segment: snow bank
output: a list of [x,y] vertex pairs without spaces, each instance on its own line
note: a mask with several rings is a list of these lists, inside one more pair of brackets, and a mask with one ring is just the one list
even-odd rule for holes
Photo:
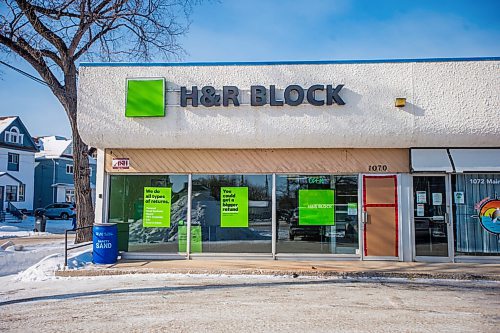
[[[56,270],[62,269],[64,266],[64,254],[56,253],[47,256],[37,263],[17,275],[15,280],[24,282],[31,281],[42,281],[54,278]],[[91,253],[92,249],[88,249],[77,253],[68,258],[68,265],[67,269],[77,269],[85,267],[92,263],[92,255]]]
[[12,225],[5,225],[3,222],[0,226],[0,239],[4,238],[19,237],[25,237],[30,236],[36,234],[32,231],[28,231],[21,227]]
[[17,222],[0,222],[0,238],[21,237],[34,235],[55,234],[64,234],[65,230],[72,228],[72,219],[64,220],[46,220],[46,232],[44,233],[34,232],[35,221],[34,217],[30,216],[26,218]]
[[0,276],[18,273],[19,272],[33,265],[45,257],[56,252],[60,253],[64,251],[64,242],[56,243],[24,246],[23,251],[15,251],[13,246],[8,247],[5,251],[0,251]]
[[18,227],[9,225],[2,225],[4,226],[0,226],[0,231],[5,232],[14,232],[22,230]]

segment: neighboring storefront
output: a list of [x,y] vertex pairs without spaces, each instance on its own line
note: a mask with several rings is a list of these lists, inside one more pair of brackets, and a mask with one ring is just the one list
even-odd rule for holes
[[222,257],[302,258],[424,261],[498,260],[500,253],[500,131],[494,123],[500,116],[500,58],[434,60],[270,63],[164,64],[83,64],[80,69],[78,112],[80,133],[87,143],[98,148],[96,222],[119,222],[121,248],[129,258]]
[[460,260],[484,257],[498,256],[500,252],[499,245],[500,221],[498,217],[500,213],[500,149],[472,149],[414,149],[410,151],[416,156],[412,157],[413,171],[413,209],[415,237],[415,257],[427,260],[439,258],[451,260]]

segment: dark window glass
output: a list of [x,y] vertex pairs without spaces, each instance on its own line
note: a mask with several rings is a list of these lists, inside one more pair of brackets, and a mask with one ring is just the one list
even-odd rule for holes
[[18,201],[25,201],[25,184],[21,184],[19,187],[19,192]]
[[17,186],[7,185],[6,186],[6,201],[15,202],[17,201],[17,191],[18,187]]
[[[339,254],[358,254],[358,176],[308,175],[278,175],[276,187],[277,195],[277,230],[278,236],[277,253],[316,253]],[[325,216],[325,212],[315,211],[323,208],[332,197],[334,202],[334,226]],[[299,206],[299,198],[302,194],[303,200],[308,200],[311,208],[304,209],[301,213]],[[318,199],[308,199],[318,197]]]
[[19,171],[19,154],[12,153],[8,153],[8,165],[7,167],[8,171]]
[[448,235],[447,196],[444,176],[413,176],[414,203],[414,231],[416,256],[448,256]]
[[[193,175],[192,222],[193,228],[200,227],[202,247],[202,252],[249,253],[271,253],[272,225],[272,206],[271,202],[272,180],[271,175]],[[221,217],[221,191],[226,187],[247,188],[248,200],[241,200],[240,193],[235,200],[239,202],[238,211],[248,208],[248,217],[246,221],[238,220],[246,226],[230,227],[221,222],[227,217]]]
[[[163,252],[184,252],[185,250],[180,251],[178,242],[179,236],[177,227],[185,225],[187,210],[187,201],[188,177],[184,175],[113,175],[111,177],[109,207],[109,222],[128,223],[129,232],[128,251]],[[143,227],[144,189],[146,187],[162,187],[171,188],[170,228],[156,227]],[[127,230],[127,226],[126,228],[120,230]]]

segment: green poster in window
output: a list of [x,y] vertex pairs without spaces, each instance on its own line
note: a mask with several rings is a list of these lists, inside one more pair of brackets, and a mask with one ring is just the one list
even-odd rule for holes
[[335,225],[334,198],[334,190],[299,190],[299,225],[325,225],[330,226]]
[[[201,226],[191,226],[191,253],[202,253],[202,241]],[[186,252],[187,246],[187,226],[179,225],[178,230],[178,244],[179,252]]]
[[248,227],[248,187],[221,187],[220,197],[221,221],[221,227]]
[[163,227],[167,228],[170,227],[170,219],[171,197],[171,188],[159,187],[145,187],[144,190],[143,227]]
[[201,226],[197,225],[199,226],[191,226],[191,253],[201,253],[202,251],[202,231]]

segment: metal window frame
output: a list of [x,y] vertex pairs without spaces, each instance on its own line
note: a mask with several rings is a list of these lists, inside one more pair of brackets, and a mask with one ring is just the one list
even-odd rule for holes
[[[358,246],[356,254],[303,253],[279,253],[277,250],[277,234],[276,221],[277,217],[276,182],[277,175],[302,175],[305,173],[242,173],[237,175],[262,175],[267,176],[271,175],[272,185],[271,199],[272,205],[272,215],[271,219],[272,227],[271,252],[249,253],[239,253],[235,252],[231,253],[218,252],[196,253],[191,253],[191,226],[192,218],[191,214],[192,202],[192,176],[202,174],[184,173],[156,173],[153,175],[183,175],[188,177],[188,193],[186,223],[187,221],[187,228],[186,253],[174,252],[169,253],[145,252],[129,252],[123,253],[123,257],[129,259],[185,259],[189,260],[195,258],[235,258],[245,260],[257,259],[288,260],[363,260],[362,252],[361,221],[360,217],[362,188],[360,181],[362,173],[344,173],[340,174],[332,173],[314,173],[314,175],[345,176],[355,176],[358,180],[357,190],[358,204]],[[103,179],[104,183],[102,214],[103,221],[108,220],[109,216],[111,188],[111,176],[151,176],[154,174],[148,173],[133,173],[105,172]]]
[[[454,236],[454,217],[452,207],[452,195],[451,174],[435,173],[430,172],[428,173],[421,173],[411,174],[410,200],[409,212],[411,236],[410,241],[411,241],[412,259],[415,262],[454,262],[455,255]],[[446,202],[446,212],[448,216],[447,231],[447,242],[448,256],[418,256],[416,253],[415,215],[414,217],[415,207],[415,193],[413,183],[414,177],[444,177],[445,182]]]

